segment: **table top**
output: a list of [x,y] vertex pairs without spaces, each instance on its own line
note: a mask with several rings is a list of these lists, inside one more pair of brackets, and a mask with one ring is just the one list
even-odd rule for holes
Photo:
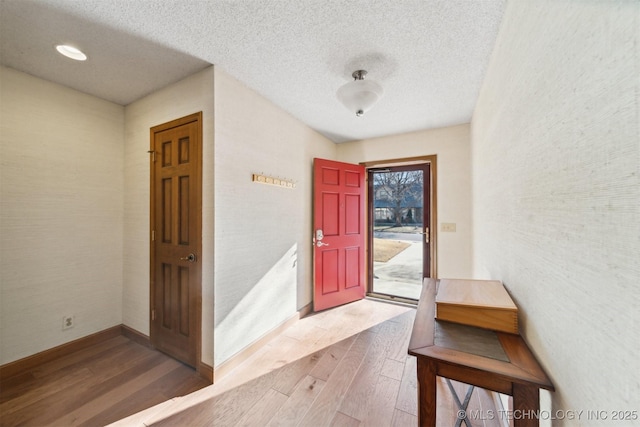
[[[510,386],[514,382],[554,391],[553,385],[522,337],[518,335],[494,331],[463,325],[459,325],[435,319],[435,301],[439,280],[427,278],[424,281],[409,346],[409,354],[435,362],[443,368],[443,376],[509,394]],[[459,376],[452,378],[452,374]]]

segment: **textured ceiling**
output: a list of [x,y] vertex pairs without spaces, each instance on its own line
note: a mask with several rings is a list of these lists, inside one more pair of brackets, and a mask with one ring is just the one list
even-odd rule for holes
[[[384,0],[380,1],[284,0],[208,1],[198,0],[3,0],[0,6],[0,61],[4,65],[125,105],[155,90],[189,75],[211,64],[215,64],[283,109],[336,142],[368,138],[469,122],[495,40],[506,0]],[[336,89],[351,79],[351,73],[357,69],[367,69],[369,78],[383,85],[385,95],[364,117],[355,117],[336,100]],[[59,56],[53,48],[58,43],[74,44],[90,56],[83,64]]]

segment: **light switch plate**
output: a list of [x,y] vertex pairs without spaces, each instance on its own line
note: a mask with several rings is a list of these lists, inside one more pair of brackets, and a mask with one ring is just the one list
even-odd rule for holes
[[441,223],[441,231],[444,232],[456,232],[456,223]]

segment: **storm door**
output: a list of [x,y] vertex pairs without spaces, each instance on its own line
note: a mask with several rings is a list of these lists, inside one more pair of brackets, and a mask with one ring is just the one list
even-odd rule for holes
[[372,294],[389,297],[417,301],[420,295],[423,278],[431,276],[431,231],[431,172],[429,163],[411,165],[368,169],[369,256],[369,290]]

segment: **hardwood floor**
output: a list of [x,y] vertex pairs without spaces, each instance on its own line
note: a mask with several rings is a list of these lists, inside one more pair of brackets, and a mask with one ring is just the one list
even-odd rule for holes
[[[0,394],[0,424],[4,426],[29,425],[71,426],[76,425],[98,426],[114,422],[114,426],[378,426],[417,426],[417,386],[415,358],[406,353],[416,309],[367,299],[306,317],[272,340],[250,358],[214,384],[209,386],[189,368],[161,354],[141,346],[121,336],[78,352],[64,359],[48,363],[29,373],[3,382]],[[443,380],[438,383],[438,426],[455,426],[457,407],[448,386]],[[484,390],[474,389],[468,411],[496,411],[490,395]],[[497,420],[470,419],[467,427],[500,427]],[[459,400],[464,401],[466,385],[454,383]]]
[[123,336],[119,336],[74,353],[67,357],[44,364],[24,374],[12,377],[2,382],[0,389],[0,426],[97,426],[111,423],[177,396],[188,394],[210,384],[191,369],[163,354],[136,343]]
[[[361,426],[417,426],[417,392],[416,359],[406,354],[416,309],[372,300],[364,300],[306,317],[277,337],[252,357],[213,385],[181,398],[177,398],[114,424],[118,426]],[[458,408],[447,384],[441,379],[438,383],[438,427],[456,425]],[[487,391],[475,388],[467,410],[478,415],[496,413],[492,398]],[[500,427],[498,420],[483,420],[478,416],[469,420],[468,427]],[[466,385],[453,382],[459,401],[464,400],[467,389]]]

